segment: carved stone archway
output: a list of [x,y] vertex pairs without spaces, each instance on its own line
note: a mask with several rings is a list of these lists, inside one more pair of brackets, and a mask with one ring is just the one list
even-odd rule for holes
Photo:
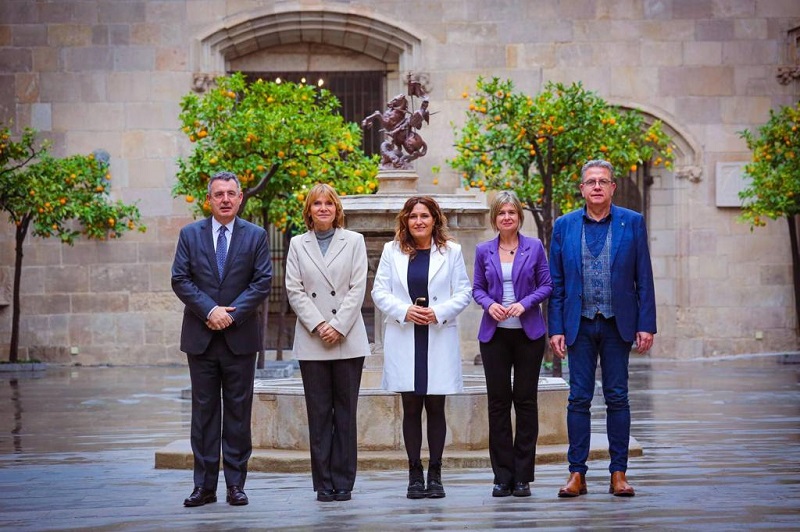
[[690,305],[690,272],[689,241],[692,225],[690,196],[693,188],[703,180],[703,155],[701,145],[686,128],[682,126],[676,118],[655,107],[630,102],[610,101],[613,105],[636,110],[643,114],[646,123],[651,124],[657,120],[662,122],[664,132],[672,138],[674,161],[671,171],[661,166],[650,171],[655,180],[650,187],[650,198],[648,218],[648,229],[655,277],[659,322],[659,338],[654,347],[656,353],[670,353],[685,350],[685,343],[692,336],[685,331],[685,314]]
[[322,9],[279,11],[254,11],[237,15],[224,20],[195,42],[191,58],[196,84],[227,72],[226,64],[232,59],[277,46],[302,43],[317,43],[341,48],[360,53],[385,63],[388,71],[403,72],[419,70],[419,58],[422,39],[398,22],[360,12],[327,7]]

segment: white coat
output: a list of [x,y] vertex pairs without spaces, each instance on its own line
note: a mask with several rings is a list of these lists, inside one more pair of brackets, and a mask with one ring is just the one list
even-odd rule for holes
[[[460,245],[449,242],[439,251],[434,245],[431,250],[428,277],[429,306],[434,312],[438,322],[429,325],[428,348],[428,378],[427,393],[431,395],[442,395],[458,393],[463,390],[463,382],[457,323],[457,315],[469,305],[471,296],[471,286],[466,270]],[[402,252],[397,241],[385,243],[371,293],[375,305],[384,315],[384,366],[382,384],[384,389],[395,392],[414,391],[414,323],[405,321],[406,314],[412,303],[409,293],[407,277],[410,256]]]
[[[366,292],[367,264],[366,246],[362,235],[348,230],[337,228],[333,236],[326,254],[322,255],[316,236],[312,231],[293,237],[290,243],[286,264],[286,286],[289,302],[297,317],[293,350],[293,356],[299,360],[333,360],[369,356],[370,349],[361,310]],[[332,345],[322,341],[317,334],[311,332],[324,321],[344,336],[342,340]]]

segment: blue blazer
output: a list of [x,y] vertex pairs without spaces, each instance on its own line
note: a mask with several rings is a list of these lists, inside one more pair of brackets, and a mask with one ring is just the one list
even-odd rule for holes
[[[519,246],[512,263],[512,282],[517,300],[526,310],[520,317],[523,330],[531,340],[539,338],[546,333],[540,306],[550,295],[553,289],[544,248],[540,240],[519,234]],[[484,342],[490,341],[496,330],[498,323],[489,315],[488,308],[494,303],[502,304],[503,288],[502,267],[498,251],[499,237],[477,245],[474,267],[473,298],[484,310],[478,334],[479,341]]]
[[262,349],[262,335],[258,320],[251,319],[271,290],[272,267],[265,229],[236,217],[223,275],[220,281],[214,248],[211,217],[186,225],[181,231],[172,268],[172,287],[177,296],[185,305],[181,335],[181,350],[189,354],[203,354],[212,338],[214,332],[206,326],[207,316],[215,305],[237,307],[230,313],[235,323],[222,331],[227,345],[233,354],[252,354]]
[[[656,333],[656,311],[653,276],[645,222],[641,214],[612,204],[611,211],[612,236],[610,248],[612,304],[618,330],[624,340],[633,343],[637,331]],[[554,290],[549,302],[548,313],[548,327],[550,335],[565,334],[567,346],[574,344],[580,324],[583,290],[581,236],[585,209],[581,208],[558,218],[554,224],[550,250],[550,267]]]

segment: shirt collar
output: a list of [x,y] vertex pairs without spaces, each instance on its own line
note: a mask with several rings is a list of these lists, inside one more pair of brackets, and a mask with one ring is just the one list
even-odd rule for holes
[[[221,226],[223,225],[212,216],[212,231],[214,235],[217,235]],[[224,226],[227,228],[228,235],[232,235],[233,230],[235,223],[235,219]]]

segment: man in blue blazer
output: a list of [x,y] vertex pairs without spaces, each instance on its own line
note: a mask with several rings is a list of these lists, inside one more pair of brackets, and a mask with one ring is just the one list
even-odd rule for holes
[[613,166],[605,160],[591,160],[582,167],[580,188],[586,207],[559,217],[553,228],[550,253],[550,265],[554,291],[549,301],[548,320],[551,348],[556,356],[564,358],[569,347],[570,391],[567,418],[569,445],[568,455],[570,476],[568,482],[558,493],[559,497],[575,497],[586,493],[585,475],[590,443],[590,408],[595,386],[595,374],[598,356],[601,364],[603,390],[607,411],[607,431],[609,444],[611,483],[609,492],[617,496],[633,496],[635,492],[626,479],[630,425],[630,410],[628,400],[628,361],[633,342],[641,354],[651,349],[656,331],[656,312],[653,277],[644,218],[638,213],[611,204],[616,185]]
[[227,490],[226,499],[230,505],[247,505],[249,500],[243,490],[251,451],[251,416],[256,354],[262,347],[261,328],[255,312],[271,291],[272,266],[265,229],[236,217],[243,198],[239,180],[231,172],[220,172],[209,178],[207,199],[213,212],[211,217],[192,223],[181,230],[172,268],[172,288],[185,305],[181,335],[181,350],[187,353],[192,389],[191,445],[194,457],[194,491],[184,502],[185,506],[193,507],[216,501],[221,445]]

